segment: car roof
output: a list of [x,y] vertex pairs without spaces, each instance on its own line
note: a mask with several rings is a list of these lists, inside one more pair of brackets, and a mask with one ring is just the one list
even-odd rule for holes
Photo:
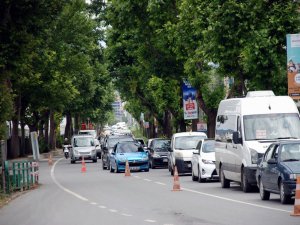
[[92,135],[86,134],[75,134],[77,135],[73,135],[72,138],[85,137],[89,137],[94,138]]
[[296,143],[300,144],[300,139],[295,139],[289,140],[291,139],[287,140],[278,140],[275,142],[273,143],[278,144],[287,144]]
[[181,133],[176,133],[172,135],[175,137],[190,136],[206,136],[204,137],[208,136],[203,132],[179,132]]

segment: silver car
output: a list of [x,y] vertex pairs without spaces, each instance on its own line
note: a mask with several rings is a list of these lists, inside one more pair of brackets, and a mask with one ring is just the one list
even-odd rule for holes
[[96,147],[94,137],[90,135],[74,135],[71,140],[71,144],[72,148],[70,154],[71,163],[75,163],[77,161],[81,161],[83,157],[86,161],[86,159],[91,160],[94,162],[97,162]]

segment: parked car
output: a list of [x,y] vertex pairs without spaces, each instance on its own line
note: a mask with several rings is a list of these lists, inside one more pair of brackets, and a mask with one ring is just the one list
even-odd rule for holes
[[174,176],[174,168],[176,164],[176,166],[179,174],[188,173],[192,174],[190,173],[192,172],[191,161],[193,153],[195,150],[199,141],[203,139],[207,138],[206,134],[202,132],[180,132],[182,133],[177,133],[173,134],[170,147],[168,151],[168,168],[172,176],[173,174]]
[[130,141],[134,142],[134,140],[131,136],[125,135],[110,135],[109,137],[108,135],[104,141],[104,143],[101,152],[102,164],[102,168],[105,169],[110,169],[110,157],[114,147],[118,142]]
[[97,157],[100,159],[101,157],[101,147],[99,141],[97,137],[97,131],[95,130],[79,130],[78,134],[83,135],[89,135],[93,136],[95,140],[96,150]]
[[120,172],[125,171],[125,166],[126,160],[128,160],[129,166],[131,171],[139,171],[143,170],[147,172],[149,171],[149,161],[148,154],[146,153],[141,145],[135,142],[121,142],[116,144],[111,154],[110,161],[110,172]]
[[169,139],[156,138],[151,141],[150,146],[148,149],[149,153],[149,166],[153,169],[157,167],[167,167],[168,165],[168,150],[170,146],[170,139]]
[[219,177],[216,171],[215,160],[215,141],[210,139],[203,139],[205,140],[200,140],[196,148],[196,150],[193,154],[192,161],[192,179],[193,181],[204,182],[208,179],[214,180],[218,180],[220,178]]
[[95,140],[93,136],[89,135],[74,135],[71,140],[71,148],[70,157],[71,163],[76,163],[74,162],[82,160],[82,158],[90,160],[94,161],[92,162],[97,162],[96,147],[94,140]]
[[300,140],[295,141],[292,140],[279,141],[275,143],[271,144],[263,156],[258,166],[256,177],[261,199],[264,200],[269,200],[270,196],[270,193],[275,193],[280,195],[280,200],[282,204],[288,203],[295,194],[296,184],[296,176],[300,174]]

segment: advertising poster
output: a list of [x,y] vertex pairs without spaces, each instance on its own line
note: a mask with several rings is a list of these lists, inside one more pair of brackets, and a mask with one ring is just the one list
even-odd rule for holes
[[288,95],[294,99],[300,99],[300,34],[288,34],[287,37],[287,64],[288,84]]
[[184,80],[183,83],[182,87],[183,93],[183,100],[184,118],[185,120],[194,119],[198,119],[198,105],[196,99],[196,89],[192,87],[188,81]]

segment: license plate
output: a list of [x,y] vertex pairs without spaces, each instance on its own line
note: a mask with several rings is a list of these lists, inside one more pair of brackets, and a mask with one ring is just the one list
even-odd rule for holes
[[130,167],[130,170],[139,170],[141,168],[137,167]]
[[164,157],[163,162],[168,162],[168,160],[169,159],[165,158]]

